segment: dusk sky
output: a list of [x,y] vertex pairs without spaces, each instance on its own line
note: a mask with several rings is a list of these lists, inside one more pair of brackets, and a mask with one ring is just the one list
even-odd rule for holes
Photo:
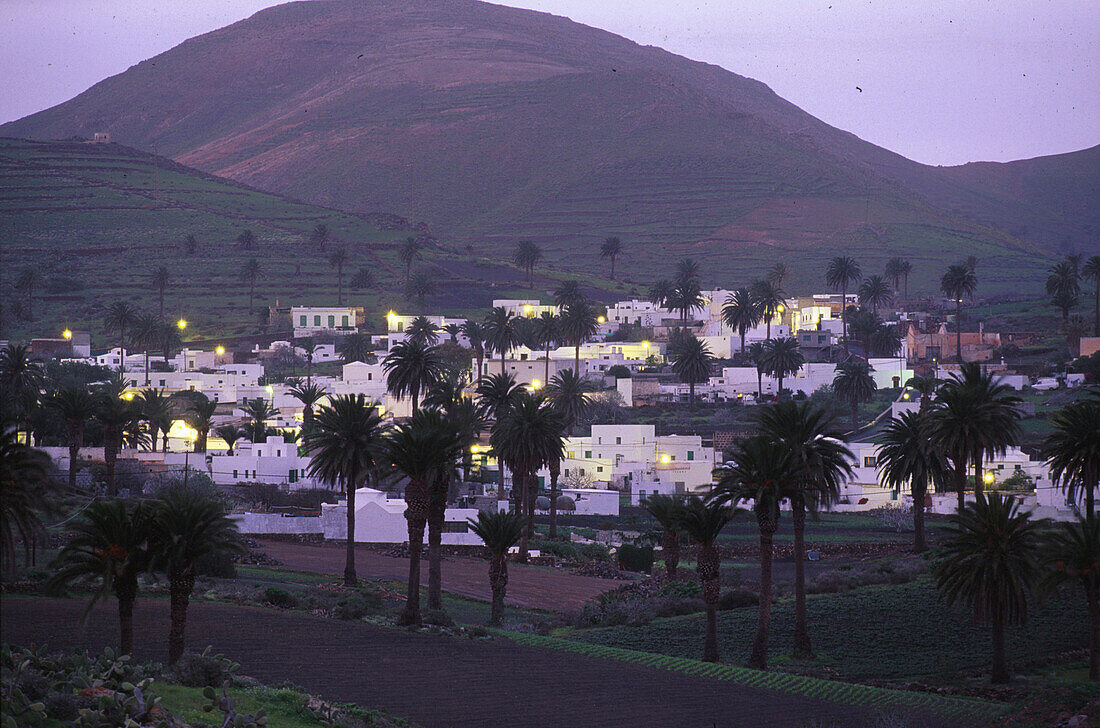
[[[688,2],[628,0],[519,0],[507,4],[550,12],[763,81],[783,97],[826,122],[916,160],[931,164],[955,164],[976,160],[1008,160],[1076,150],[1100,143],[1099,4],[1082,0],[960,0],[956,2],[727,0]],[[259,0],[0,0],[0,122],[12,120],[67,100],[102,79],[172,47],[192,36],[221,27],[279,2]]]

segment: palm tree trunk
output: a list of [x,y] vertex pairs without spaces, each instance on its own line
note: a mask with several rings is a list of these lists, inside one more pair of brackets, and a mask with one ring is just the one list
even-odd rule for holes
[[689,383],[689,409],[693,410],[696,408],[695,399],[695,383],[693,379]]
[[842,336],[846,354],[850,353],[849,348],[847,322],[846,288],[846,282],[842,287]]
[[193,590],[195,578],[193,565],[183,570],[174,569],[169,575],[170,603],[169,665],[175,664],[183,654],[185,643],[185,631],[189,598]]
[[112,432],[106,437],[104,456],[108,495],[113,497],[118,494],[115,479],[115,470],[118,452],[116,436]]
[[118,601],[118,611],[120,634],[120,655],[132,655],[133,649],[133,610],[138,588],[137,577],[135,573],[127,572],[115,578],[114,591]]
[[957,361],[960,365],[963,363],[961,343],[961,299],[956,299],[956,322],[957,344]]
[[578,341],[575,345],[575,355],[574,372],[575,376],[579,377],[579,354],[580,342]]
[[756,633],[748,662],[749,666],[759,669],[767,669],[768,636],[770,625],[772,589],[772,568],[774,528],[770,524],[760,523],[760,552],[761,564],[758,618]]
[[758,387],[757,398],[759,399],[762,395],[762,372],[758,367]]
[[697,559],[697,568],[700,577],[705,605],[706,619],[706,627],[703,654],[703,661],[710,662],[719,662],[716,615],[720,589],[720,560],[718,552],[714,546],[709,544],[704,544],[699,547]]
[[550,346],[548,341],[545,352],[546,357],[544,372],[544,386],[549,384],[549,376],[550,358],[549,360]]
[[149,352],[147,344],[145,346],[144,357],[145,379],[144,386],[148,387],[150,383],[149,360]]
[[508,580],[507,553],[493,555],[490,561],[490,572],[489,577],[492,593],[490,625],[498,625],[502,622],[504,610],[504,601]]
[[500,361],[501,373],[502,377],[505,373],[505,351],[502,350],[500,353]]
[[556,457],[551,460],[549,465],[550,483],[550,495],[549,524],[548,536],[550,540],[557,540],[557,512],[558,480],[560,473],[560,460]]
[[342,266],[338,266],[338,305],[343,305],[342,284]]
[[406,489],[406,517],[408,525],[409,571],[406,605],[398,620],[399,626],[421,625],[420,602],[420,590],[421,554],[428,508],[428,496],[426,483],[411,480]]
[[358,582],[355,564],[355,481],[354,475],[349,475],[345,484],[347,506],[346,521],[347,526],[346,553],[344,575],[344,585],[350,587],[356,586]]
[[1088,607],[1090,630],[1089,675],[1089,680],[1095,682],[1100,680],[1100,580],[1090,574],[1091,582],[1086,584],[1086,598]]
[[740,331],[740,351],[743,356],[745,353],[745,331]]
[[79,452],[82,442],[82,435],[81,430],[74,427],[70,427],[69,432],[69,441],[68,445],[69,453],[69,459],[68,480],[70,493],[76,490],[76,478],[78,470]]
[[615,279],[615,256],[610,256],[611,262],[611,280],[614,281]]
[[925,482],[914,479],[912,491],[913,501],[914,539],[913,552],[919,554],[928,550],[925,531],[925,503],[927,488]]
[[[516,480],[519,480],[518,494],[515,500],[516,504],[516,513],[522,518],[526,515],[527,493],[529,484],[526,473],[520,473],[515,467],[513,470],[513,491],[517,491],[516,484]],[[527,563],[528,557],[528,544],[530,536],[529,528],[526,524],[522,529],[520,541],[519,560],[520,563]]]
[[665,530],[662,546],[667,578],[671,581],[675,579],[680,557],[680,532],[674,528]]
[[159,290],[159,316],[160,320],[164,321],[164,298],[165,290],[163,286]]
[[119,373],[125,373],[125,346],[124,327],[120,327],[120,358]]
[[992,634],[993,646],[992,655],[993,661],[991,682],[995,684],[1003,684],[1009,682],[1009,673],[1006,654],[1003,618],[999,615],[995,615],[992,621]]
[[955,483],[957,494],[957,511],[961,514],[965,505],[965,495],[967,471],[965,456],[960,455],[957,462],[954,463],[954,471]]
[[447,483],[445,479],[439,479],[443,482],[434,483],[429,496],[429,506],[427,522],[428,532],[428,558],[429,562],[428,579],[428,610],[442,610],[441,587],[442,576],[441,569],[441,540],[445,519],[447,488]]
[[858,404],[857,400],[853,397],[851,401],[852,432],[855,432],[858,428]]
[[792,499],[792,514],[794,538],[795,582],[795,612],[794,645],[793,653],[796,658],[813,658],[813,653],[810,638],[808,632],[806,608],[805,569],[805,550],[804,535],[806,516],[804,499],[800,496]]

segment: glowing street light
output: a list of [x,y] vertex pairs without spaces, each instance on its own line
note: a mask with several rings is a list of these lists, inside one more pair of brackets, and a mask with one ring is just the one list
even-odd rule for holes
[[532,380],[530,385],[532,389],[537,390],[541,388],[542,384],[540,380],[536,378]]
[[177,321],[177,326],[181,331],[187,328],[188,323],[185,319],[181,318]]
[[225,350],[224,346],[218,346],[216,347],[215,352],[218,356],[222,356],[225,354]]
[[523,311],[525,315],[529,316],[533,313],[534,307],[530,304],[525,304],[523,307]]
[[71,330],[67,329],[65,329],[62,333],[63,338],[67,340],[71,340],[73,334]]
[[135,395],[133,391],[125,391],[121,396],[124,400],[128,401],[132,401]]
[[671,461],[671,456],[667,454],[662,454],[659,459],[661,464],[669,464]]
[[597,321],[600,325],[606,322],[606,320],[605,316],[600,315],[602,316],[598,316]]
[[644,339],[641,343],[643,347],[643,348],[648,349],[650,346],[650,342]]
[[991,485],[994,483],[995,477],[994,473],[991,471],[986,471],[983,476],[983,480],[986,485]]
[[905,400],[909,400],[910,398],[910,393],[907,391],[902,394],[902,398]]
[[475,455],[479,453],[481,449],[480,445],[476,444],[475,444],[470,447],[470,452]]

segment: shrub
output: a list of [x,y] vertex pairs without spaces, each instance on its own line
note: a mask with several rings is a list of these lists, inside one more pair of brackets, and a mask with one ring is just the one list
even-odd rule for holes
[[757,605],[759,602],[759,595],[755,592],[751,590],[742,588],[737,588],[722,593],[719,598],[718,605],[718,609],[724,611]]
[[341,620],[357,620],[379,612],[382,607],[382,599],[380,595],[373,593],[356,593],[340,599],[330,611],[331,615]]
[[666,598],[658,600],[653,604],[654,616],[660,618],[686,615],[704,611],[706,606],[704,600],[700,598]]
[[617,379],[626,378],[631,378],[631,372],[625,365],[615,365],[606,370],[606,375]]
[[450,627],[454,626],[454,622],[446,611],[442,610],[426,610],[423,614],[422,620],[424,624],[446,627]]
[[637,572],[650,573],[654,562],[654,551],[652,546],[636,546],[628,544],[624,544],[618,548],[618,563],[620,569]]
[[608,548],[602,544],[590,543],[582,546],[580,552],[582,557],[591,561],[603,561],[605,562],[610,560],[610,552]]
[[201,654],[185,653],[169,671],[168,676],[177,683],[189,687],[206,687],[219,686],[229,679],[238,668],[236,664],[220,655],[211,655],[209,647]]
[[661,589],[662,595],[684,598],[694,598],[702,596],[702,585],[697,581],[672,581],[664,585]]
[[273,606],[283,608],[293,608],[298,606],[298,601],[296,597],[283,589],[275,587],[269,587],[264,590],[262,597],[264,601]]

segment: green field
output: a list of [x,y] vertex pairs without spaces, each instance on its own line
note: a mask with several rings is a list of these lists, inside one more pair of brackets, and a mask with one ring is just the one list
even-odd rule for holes
[[[817,660],[813,663],[794,663],[787,657],[793,640],[793,599],[780,600],[773,607],[770,637],[771,663],[775,668],[859,680],[899,680],[950,674],[969,669],[987,669],[992,657],[989,627],[974,625],[969,612],[948,608],[938,599],[933,583],[925,578],[904,585],[866,587],[839,594],[809,596],[808,617]],[[1027,626],[1007,628],[1007,648],[1011,661],[1028,661],[1084,647],[1087,643],[1087,620],[1084,601],[1077,592],[1068,592],[1030,606]],[[587,643],[697,659],[701,654],[704,625],[702,614],[660,619],[643,626],[622,626],[574,632],[567,638]],[[747,656],[755,630],[757,608],[747,607],[718,613],[719,647],[725,662],[739,665]]]

